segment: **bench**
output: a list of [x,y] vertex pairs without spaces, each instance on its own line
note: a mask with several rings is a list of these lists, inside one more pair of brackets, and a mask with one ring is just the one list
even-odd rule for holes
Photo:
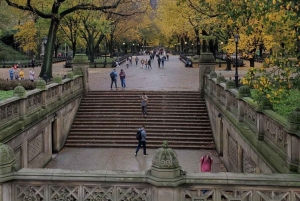
[[67,61],[66,60],[65,65],[62,65],[66,68],[72,68],[72,64],[71,61]]
[[180,54],[180,58],[179,59],[183,62],[185,63],[185,67],[193,67],[192,62],[191,60],[184,55],[182,54]]

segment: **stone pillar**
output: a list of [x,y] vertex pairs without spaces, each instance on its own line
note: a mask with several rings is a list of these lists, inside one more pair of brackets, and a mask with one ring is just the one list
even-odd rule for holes
[[248,86],[241,86],[240,88],[239,86],[238,93],[238,118],[239,122],[242,122],[243,121],[244,111],[244,101],[241,99],[244,97],[249,97],[251,96],[250,89]]
[[36,83],[36,88],[39,89],[43,90],[41,94],[41,102],[42,108],[46,108],[46,100],[47,86],[46,82],[42,79],[39,79]]
[[263,125],[265,121],[264,120],[264,115],[260,112],[257,111],[256,114],[257,121],[256,124],[256,130],[257,140],[262,141],[264,140],[264,125]]
[[216,146],[219,156],[223,156],[223,128],[222,115],[218,116],[217,120],[217,124],[218,130],[217,128],[218,136],[217,134],[218,138],[218,141],[216,145]]
[[216,62],[214,57],[212,53],[204,53],[200,55],[199,68],[199,87],[200,97],[204,97],[204,88],[205,90],[204,81],[204,76],[209,74],[210,72],[215,70],[215,68]]
[[20,120],[24,120],[26,115],[26,97],[27,97],[25,88],[19,84],[19,86],[15,87],[14,92],[14,96],[19,97],[20,99],[19,112]]
[[226,85],[225,90],[226,97],[225,106],[226,110],[229,110],[230,108],[230,100],[231,102],[230,97],[230,92],[227,90],[234,88],[235,88],[235,83],[230,77],[230,79],[226,81]]
[[238,168],[237,166],[238,173],[242,173],[243,171],[243,151],[242,147],[238,144],[238,154],[237,152],[238,158]]
[[289,172],[294,173],[300,173],[300,141],[299,137],[300,123],[300,109],[298,108],[297,108],[289,114],[287,119],[289,124],[287,130],[288,134],[287,135],[287,159],[286,159]]
[[60,150],[62,146],[61,144],[62,132],[63,117],[61,116],[60,116],[56,118],[53,123],[53,143],[52,141],[53,145],[53,150],[51,150],[55,153],[58,153]]
[[88,57],[84,54],[78,54],[77,56],[76,54],[72,62],[73,72],[76,75],[83,75],[83,82],[84,96],[86,96],[89,90],[89,85],[88,81],[89,77],[88,73],[89,63]]

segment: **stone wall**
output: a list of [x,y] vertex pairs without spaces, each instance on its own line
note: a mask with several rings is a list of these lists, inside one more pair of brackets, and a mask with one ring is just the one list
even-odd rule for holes
[[299,161],[300,151],[300,136],[299,123],[291,123],[285,118],[277,114],[271,110],[267,109],[268,105],[257,105],[250,97],[250,90],[244,87],[240,87],[239,92],[234,88],[234,84],[232,80],[226,80],[212,72],[211,75],[204,77],[205,89],[205,97],[208,110],[217,150],[223,157],[225,163],[228,169],[233,172],[258,173],[300,173],[300,167]]
[[17,164],[22,168],[41,168],[51,160],[52,153],[59,151],[62,147],[66,138],[80,103],[83,91],[82,76],[74,76],[63,80],[59,80],[59,83],[54,83],[46,86],[46,85],[25,93],[25,96],[14,97],[0,102],[0,119],[0,142],[8,145],[13,148],[15,155]]

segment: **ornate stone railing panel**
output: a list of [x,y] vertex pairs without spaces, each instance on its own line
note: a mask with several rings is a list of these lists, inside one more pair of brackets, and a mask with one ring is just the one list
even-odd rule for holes
[[20,100],[16,100],[16,98],[12,98],[2,102],[5,104],[0,105],[0,127],[8,122],[13,120],[17,120],[19,119],[20,105]]
[[42,105],[42,100],[41,93],[39,92],[28,96],[25,100],[26,113],[28,114],[40,109]]
[[285,131],[283,126],[266,115],[264,117],[264,134],[265,140],[268,144],[277,146],[274,148],[276,149],[278,148],[285,153],[287,152],[287,132]]
[[82,82],[81,77],[75,77],[74,80],[74,91],[75,91],[82,88],[83,86],[82,87]]
[[29,163],[30,164],[32,163],[34,159],[39,158],[37,157],[43,154],[44,144],[44,130],[43,130],[41,131],[31,139],[28,142],[28,155],[27,153],[28,159],[27,159]]
[[255,173],[256,169],[256,165],[252,159],[245,153],[245,150],[243,150],[243,172],[246,173]]
[[230,91],[229,96],[229,107],[231,112],[237,117],[238,117],[238,100],[236,96],[232,93]]
[[71,80],[67,80],[63,83],[62,88],[62,92],[63,96],[70,93],[71,91]]
[[253,107],[249,104],[245,102],[244,103],[244,109],[243,114],[244,112],[243,122],[247,125],[255,132],[256,132],[257,128],[256,129],[257,123],[257,113]]
[[237,143],[231,135],[229,135],[228,138],[228,155],[231,161],[231,165],[232,164],[234,169],[236,170],[234,171],[237,171],[238,163],[238,145]]
[[225,106],[226,102],[226,92],[224,87],[220,85],[219,84],[220,95],[219,99],[222,106]]
[[59,85],[55,84],[53,84],[51,85],[53,86],[49,85],[47,90],[46,93],[46,104],[49,104],[58,100],[59,96]]

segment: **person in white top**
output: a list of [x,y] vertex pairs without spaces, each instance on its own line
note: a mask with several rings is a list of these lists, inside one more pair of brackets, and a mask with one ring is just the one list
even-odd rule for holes
[[34,76],[34,72],[32,68],[30,68],[29,76],[29,80],[33,82],[34,82],[34,78],[35,80]]

